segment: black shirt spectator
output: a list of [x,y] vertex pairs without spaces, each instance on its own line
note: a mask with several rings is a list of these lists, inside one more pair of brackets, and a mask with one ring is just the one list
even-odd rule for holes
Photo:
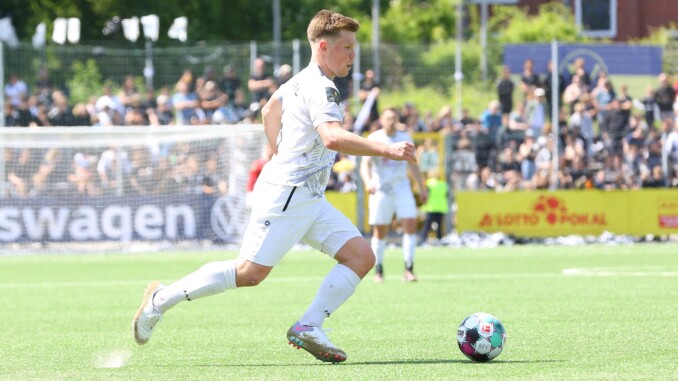
[[514,84],[511,78],[511,74],[510,70],[507,66],[503,66],[502,76],[497,83],[496,88],[502,114],[509,114],[513,109],[513,98]]
[[229,101],[233,101],[235,98],[235,91],[241,88],[241,81],[233,67],[229,65],[226,65],[223,70],[223,76],[219,83],[221,91],[227,95]]
[[662,119],[668,114],[673,113],[673,104],[676,97],[676,93],[672,86],[668,82],[666,75],[663,73],[659,75],[660,81],[660,87],[656,90],[655,97],[655,101],[658,106],[659,110],[662,115]]

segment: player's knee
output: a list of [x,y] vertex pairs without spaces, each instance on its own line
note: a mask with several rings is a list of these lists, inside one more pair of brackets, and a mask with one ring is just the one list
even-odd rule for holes
[[241,263],[237,265],[236,278],[236,283],[238,287],[250,287],[255,286],[261,283],[267,276],[270,272],[270,268],[265,266],[257,265],[247,261]]
[[376,262],[376,257],[372,251],[371,249],[361,253],[360,258],[363,267],[369,270],[373,268]]

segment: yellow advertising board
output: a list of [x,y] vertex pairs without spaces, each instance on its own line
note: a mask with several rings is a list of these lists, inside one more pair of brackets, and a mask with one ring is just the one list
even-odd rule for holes
[[457,224],[457,231],[472,231],[499,232],[526,237],[542,237],[574,234],[581,235],[598,235],[606,231],[618,234],[640,235],[653,234],[678,234],[678,191],[667,189],[657,190],[617,191],[589,191],[520,192],[496,193],[492,192],[461,192],[456,195],[458,205]]
[[326,191],[325,195],[328,201],[336,208],[340,211],[346,216],[357,226],[357,192],[342,192]]

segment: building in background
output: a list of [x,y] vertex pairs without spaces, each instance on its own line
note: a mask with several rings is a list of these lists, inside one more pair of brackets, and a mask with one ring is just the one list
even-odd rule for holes
[[[582,26],[583,34],[593,37],[609,38],[618,41],[627,41],[646,37],[651,34],[653,28],[666,27],[678,20],[678,7],[675,0],[559,0],[573,9],[577,23]],[[527,7],[530,13],[537,13],[540,6],[555,0],[519,0],[517,5],[521,7]]]

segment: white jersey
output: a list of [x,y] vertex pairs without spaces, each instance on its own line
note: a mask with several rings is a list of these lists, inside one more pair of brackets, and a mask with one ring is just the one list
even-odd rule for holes
[[282,126],[278,142],[278,153],[265,165],[260,176],[262,180],[273,184],[298,186],[303,185],[309,188],[317,195],[322,195],[327,185],[336,156],[336,152],[325,147],[316,127],[325,122],[335,121],[343,122],[343,114],[340,105],[340,95],[333,81],[325,76],[317,64],[312,63],[292,78],[275,93],[282,100]]
[[[381,157],[372,157],[371,160],[372,165],[370,167],[372,185],[378,190],[387,192],[392,189],[404,186],[409,187],[409,180],[407,176],[408,161],[396,161]],[[378,141],[389,145],[395,143],[404,141],[414,143],[408,132],[396,131],[394,135],[390,137],[382,128],[369,135],[367,139]]]

